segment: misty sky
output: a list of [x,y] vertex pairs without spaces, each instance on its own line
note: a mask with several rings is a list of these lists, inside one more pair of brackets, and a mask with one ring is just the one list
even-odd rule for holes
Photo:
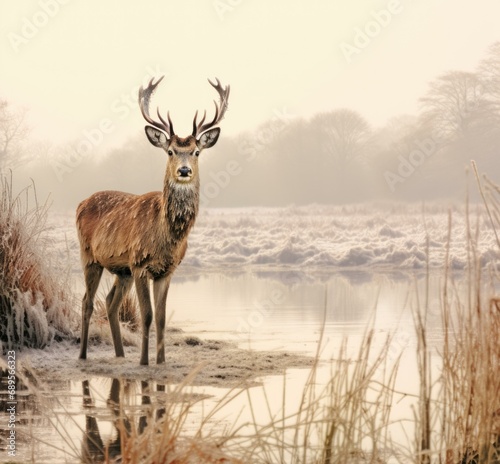
[[[205,78],[217,76],[232,87],[229,110],[222,129],[231,135],[251,129],[281,111],[308,118],[318,111],[347,107],[357,110],[373,125],[383,125],[391,116],[418,111],[418,98],[425,93],[428,82],[443,72],[455,69],[472,70],[492,43],[499,40],[500,1],[496,0],[473,2],[446,0],[333,1],[265,0],[148,1],[140,2],[81,0],[27,0],[20,2],[1,2],[0,18],[2,71],[0,75],[0,96],[28,108],[33,135],[56,142],[62,142],[81,137],[82,131],[99,127],[103,120],[112,121],[103,145],[119,145],[144,125],[136,103],[136,87],[154,74],[167,74],[154,102],[171,111],[176,130],[180,135],[188,134],[195,109],[213,109],[214,93]],[[373,37],[360,38],[359,30],[368,30]]]

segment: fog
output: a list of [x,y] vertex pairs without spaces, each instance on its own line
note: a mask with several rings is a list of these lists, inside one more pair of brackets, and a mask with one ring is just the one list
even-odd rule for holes
[[161,189],[167,160],[164,152],[151,146],[144,135],[142,118],[136,101],[137,89],[152,77],[166,76],[153,98],[152,107],[171,113],[177,133],[187,136],[195,111],[206,109],[210,118],[216,94],[205,79],[217,77],[231,86],[229,110],[220,125],[222,132],[217,145],[200,156],[202,206],[207,207],[268,206],[353,203],[377,200],[402,201],[464,200],[468,182],[466,172],[473,158],[482,172],[497,180],[500,164],[500,37],[495,19],[500,17],[500,5],[495,1],[484,1],[480,8],[443,1],[408,2],[400,0],[360,2],[237,1],[117,3],[75,2],[68,0],[41,0],[3,7],[0,24],[4,39],[0,46],[3,65],[0,80],[0,167],[4,175],[12,171],[17,189],[34,181],[40,198],[49,197],[56,208],[71,209],[92,192],[109,188],[139,193]]

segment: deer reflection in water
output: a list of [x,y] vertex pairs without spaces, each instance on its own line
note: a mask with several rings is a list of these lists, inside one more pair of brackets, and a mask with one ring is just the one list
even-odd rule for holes
[[[88,411],[85,415],[85,428],[82,443],[82,463],[95,463],[104,462],[106,457],[111,461],[121,455],[122,434],[130,435],[136,415],[125,415],[124,404],[130,395],[131,382],[113,378],[107,402],[107,406],[114,417],[113,425],[117,436],[105,443],[102,438],[95,409],[95,403],[90,390],[90,382],[86,380],[82,382],[83,398],[83,404],[84,410]],[[138,418],[137,433],[142,434],[153,416],[158,420],[165,414],[165,407],[155,407],[151,400],[151,394],[150,383],[146,381],[141,381],[141,413]],[[156,392],[165,392],[165,385],[156,384]],[[104,417],[100,422],[109,422]]]

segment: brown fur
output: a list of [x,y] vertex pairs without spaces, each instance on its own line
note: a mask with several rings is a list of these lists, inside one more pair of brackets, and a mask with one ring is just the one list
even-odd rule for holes
[[[94,194],[79,205],[77,211],[77,225],[81,248],[82,264],[84,268],[96,262],[112,273],[116,269],[129,269],[142,268],[152,277],[163,277],[170,274],[181,261],[187,249],[187,236],[194,223],[198,209],[197,194],[190,194],[192,201],[183,201],[175,196],[184,197],[188,195],[170,195],[166,202],[161,192],[152,192],[141,195],[112,191],[103,191]],[[179,202],[184,207],[179,211]]]
[[[152,319],[152,310],[147,279],[153,279],[157,334],[157,363],[164,362],[164,352],[163,337],[165,321],[165,305],[171,275],[182,260],[186,252],[188,235],[195,222],[199,206],[199,192],[198,153],[205,147],[191,135],[183,140],[174,135],[164,149],[169,154],[165,177],[163,192],[152,192],[140,195],[114,191],[100,191],[81,202],[77,209],[76,219],[81,251],[81,256],[87,290],[83,300],[82,316],[81,359],[86,359],[89,322],[93,309],[93,299],[102,274],[102,269],[106,269],[117,276],[114,284],[106,300],[109,320],[117,357],[124,355],[118,319],[118,311],[122,300],[129,290],[133,280],[136,286],[142,317],[143,342],[141,354],[141,364],[148,364],[148,347],[149,329]],[[182,166],[191,169],[190,181],[184,182],[179,177],[179,170]]]

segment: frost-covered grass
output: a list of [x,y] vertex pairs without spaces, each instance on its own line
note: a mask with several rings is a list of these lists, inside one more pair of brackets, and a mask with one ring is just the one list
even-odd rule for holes
[[1,182],[0,217],[0,346],[2,351],[28,347],[43,348],[55,338],[63,338],[72,334],[74,314],[71,310],[72,296],[64,282],[64,277],[53,272],[41,235],[44,229],[46,216],[46,205],[40,206],[37,202],[34,186],[27,188],[15,197],[13,193],[11,180],[3,178]]
[[[190,246],[183,265],[206,268],[232,266],[273,267],[301,269],[356,268],[387,269],[425,269],[428,253],[431,267],[440,268],[444,262],[447,237],[447,214],[449,207],[445,204],[423,205],[383,204],[370,204],[343,206],[311,205],[306,207],[294,207],[267,209],[226,210],[207,210],[202,213],[190,237]],[[467,225],[464,208],[453,207],[453,247],[450,254],[450,265],[453,269],[462,270],[467,266],[466,241],[466,231]],[[481,210],[479,225],[481,233],[477,244],[485,262],[500,258],[492,226]]]
[[[318,271],[335,269],[406,270],[424,270],[428,263],[434,269],[440,269],[444,263],[448,232],[448,211],[452,210],[453,218],[452,243],[450,251],[449,266],[454,270],[461,271],[467,267],[467,221],[464,206],[450,206],[445,203],[428,205],[389,203],[372,203],[346,206],[312,205],[299,207],[227,209],[202,209],[189,239],[188,251],[177,273],[243,268]],[[494,230],[482,206],[471,207],[470,219],[479,229],[477,245],[483,264],[500,259]],[[51,222],[57,229],[56,241],[65,234],[73,263],[79,263],[79,250],[74,224],[74,212],[54,213],[51,217]]]

